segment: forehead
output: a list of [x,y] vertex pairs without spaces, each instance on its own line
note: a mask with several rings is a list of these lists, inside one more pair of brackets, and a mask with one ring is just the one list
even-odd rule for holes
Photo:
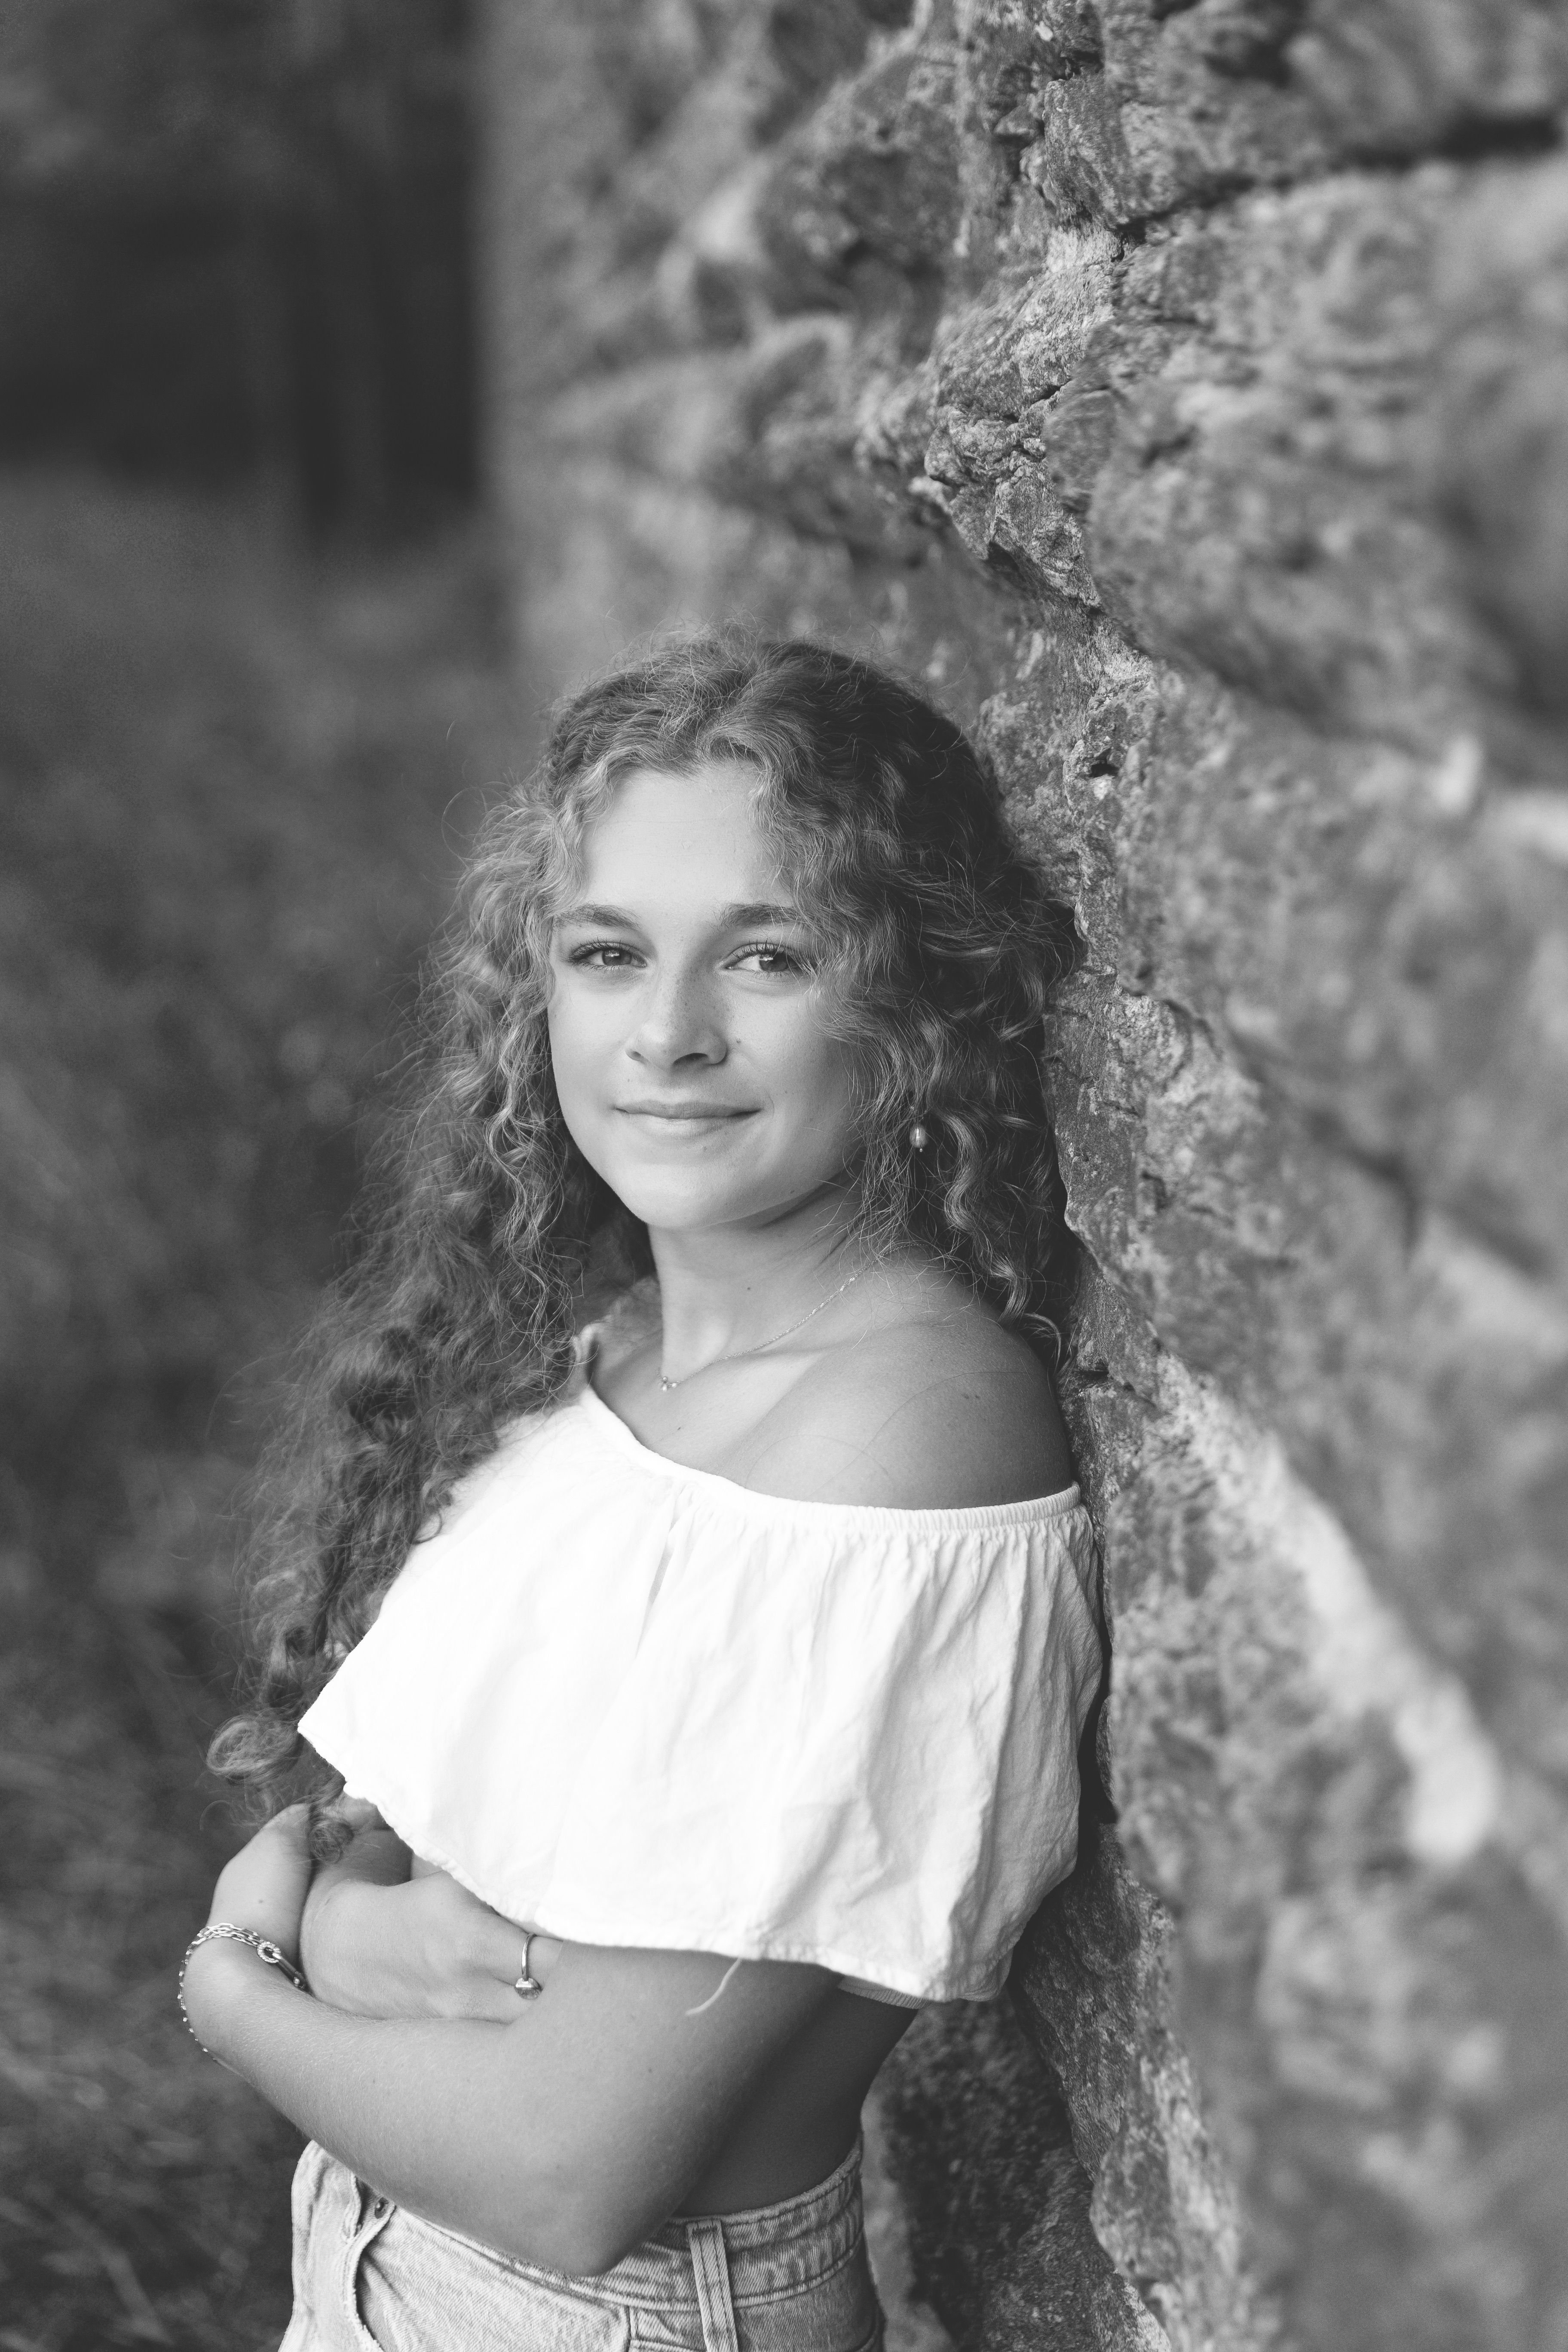
[[597,901],[610,897],[629,905],[672,898],[684,905],[789,897],[775,849],[761,821],[758,805],[762,777],[748,762],[713,761],[683,774],[640,767],[618,781],[607,805],[588,826],[581,847],[575,897]]

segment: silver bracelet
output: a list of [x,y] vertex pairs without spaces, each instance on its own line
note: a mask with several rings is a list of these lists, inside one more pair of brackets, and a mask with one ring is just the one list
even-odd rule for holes
[[266,1965],[278,1970],[298,1991],[310,1992],[305,1978],[276,1943],[258,1931],[226,1922],[214,1922],[204,1927],[190,1942],[182,1958],[175,1994],[186,2027],[205,2054],[212,2054],[199,2041],[185,2007],[184,1986],[190,1959],[198,1948],[212,1939],[228,1939],[249,1946]]

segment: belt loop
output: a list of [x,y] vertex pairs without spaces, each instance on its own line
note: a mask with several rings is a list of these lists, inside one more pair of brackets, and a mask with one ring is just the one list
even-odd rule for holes
[[727,2252],[721,2221],[713,2216],[688,2221],[687,2226],[700,2309],[704,2352],[741,2352],[731,2289]]

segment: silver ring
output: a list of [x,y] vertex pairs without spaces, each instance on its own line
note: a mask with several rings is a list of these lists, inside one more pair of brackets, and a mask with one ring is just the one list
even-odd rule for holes
[[545,1988],[532,1976],[530,1967],[530,1953],[535,1931],[525,1931],[519,1975],[514,1981],[513,1989],[521,1998],[530,2000],[538,1997]]

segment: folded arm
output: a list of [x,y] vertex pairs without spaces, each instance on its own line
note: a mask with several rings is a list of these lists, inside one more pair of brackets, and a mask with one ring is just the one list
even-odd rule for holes
[[[605,2269],[678,2207],[725,2140],[766,2072],[832,1995],[832,1977],[817,1968],[759,1961],[739,1967],[713,2000],[731,1963],[713,1954],[559,1946],[542,1999],[516,2005],[511,2021],[356,2016],[297,1992],[244,1946],[217,1940],[193,1955],[185,1990],[192,2025],[203,2042],[312,2137],[407,2208],[522,2260],[576,2274]],[[212,1916],[258,1927],[294,1950],[305,1881],[297,1860],[304,1832],[279,1816],[224,1874]],[[299,1886],[280,1898],[246,1861],[260,1847],[263,1864],[293,1862]]]

